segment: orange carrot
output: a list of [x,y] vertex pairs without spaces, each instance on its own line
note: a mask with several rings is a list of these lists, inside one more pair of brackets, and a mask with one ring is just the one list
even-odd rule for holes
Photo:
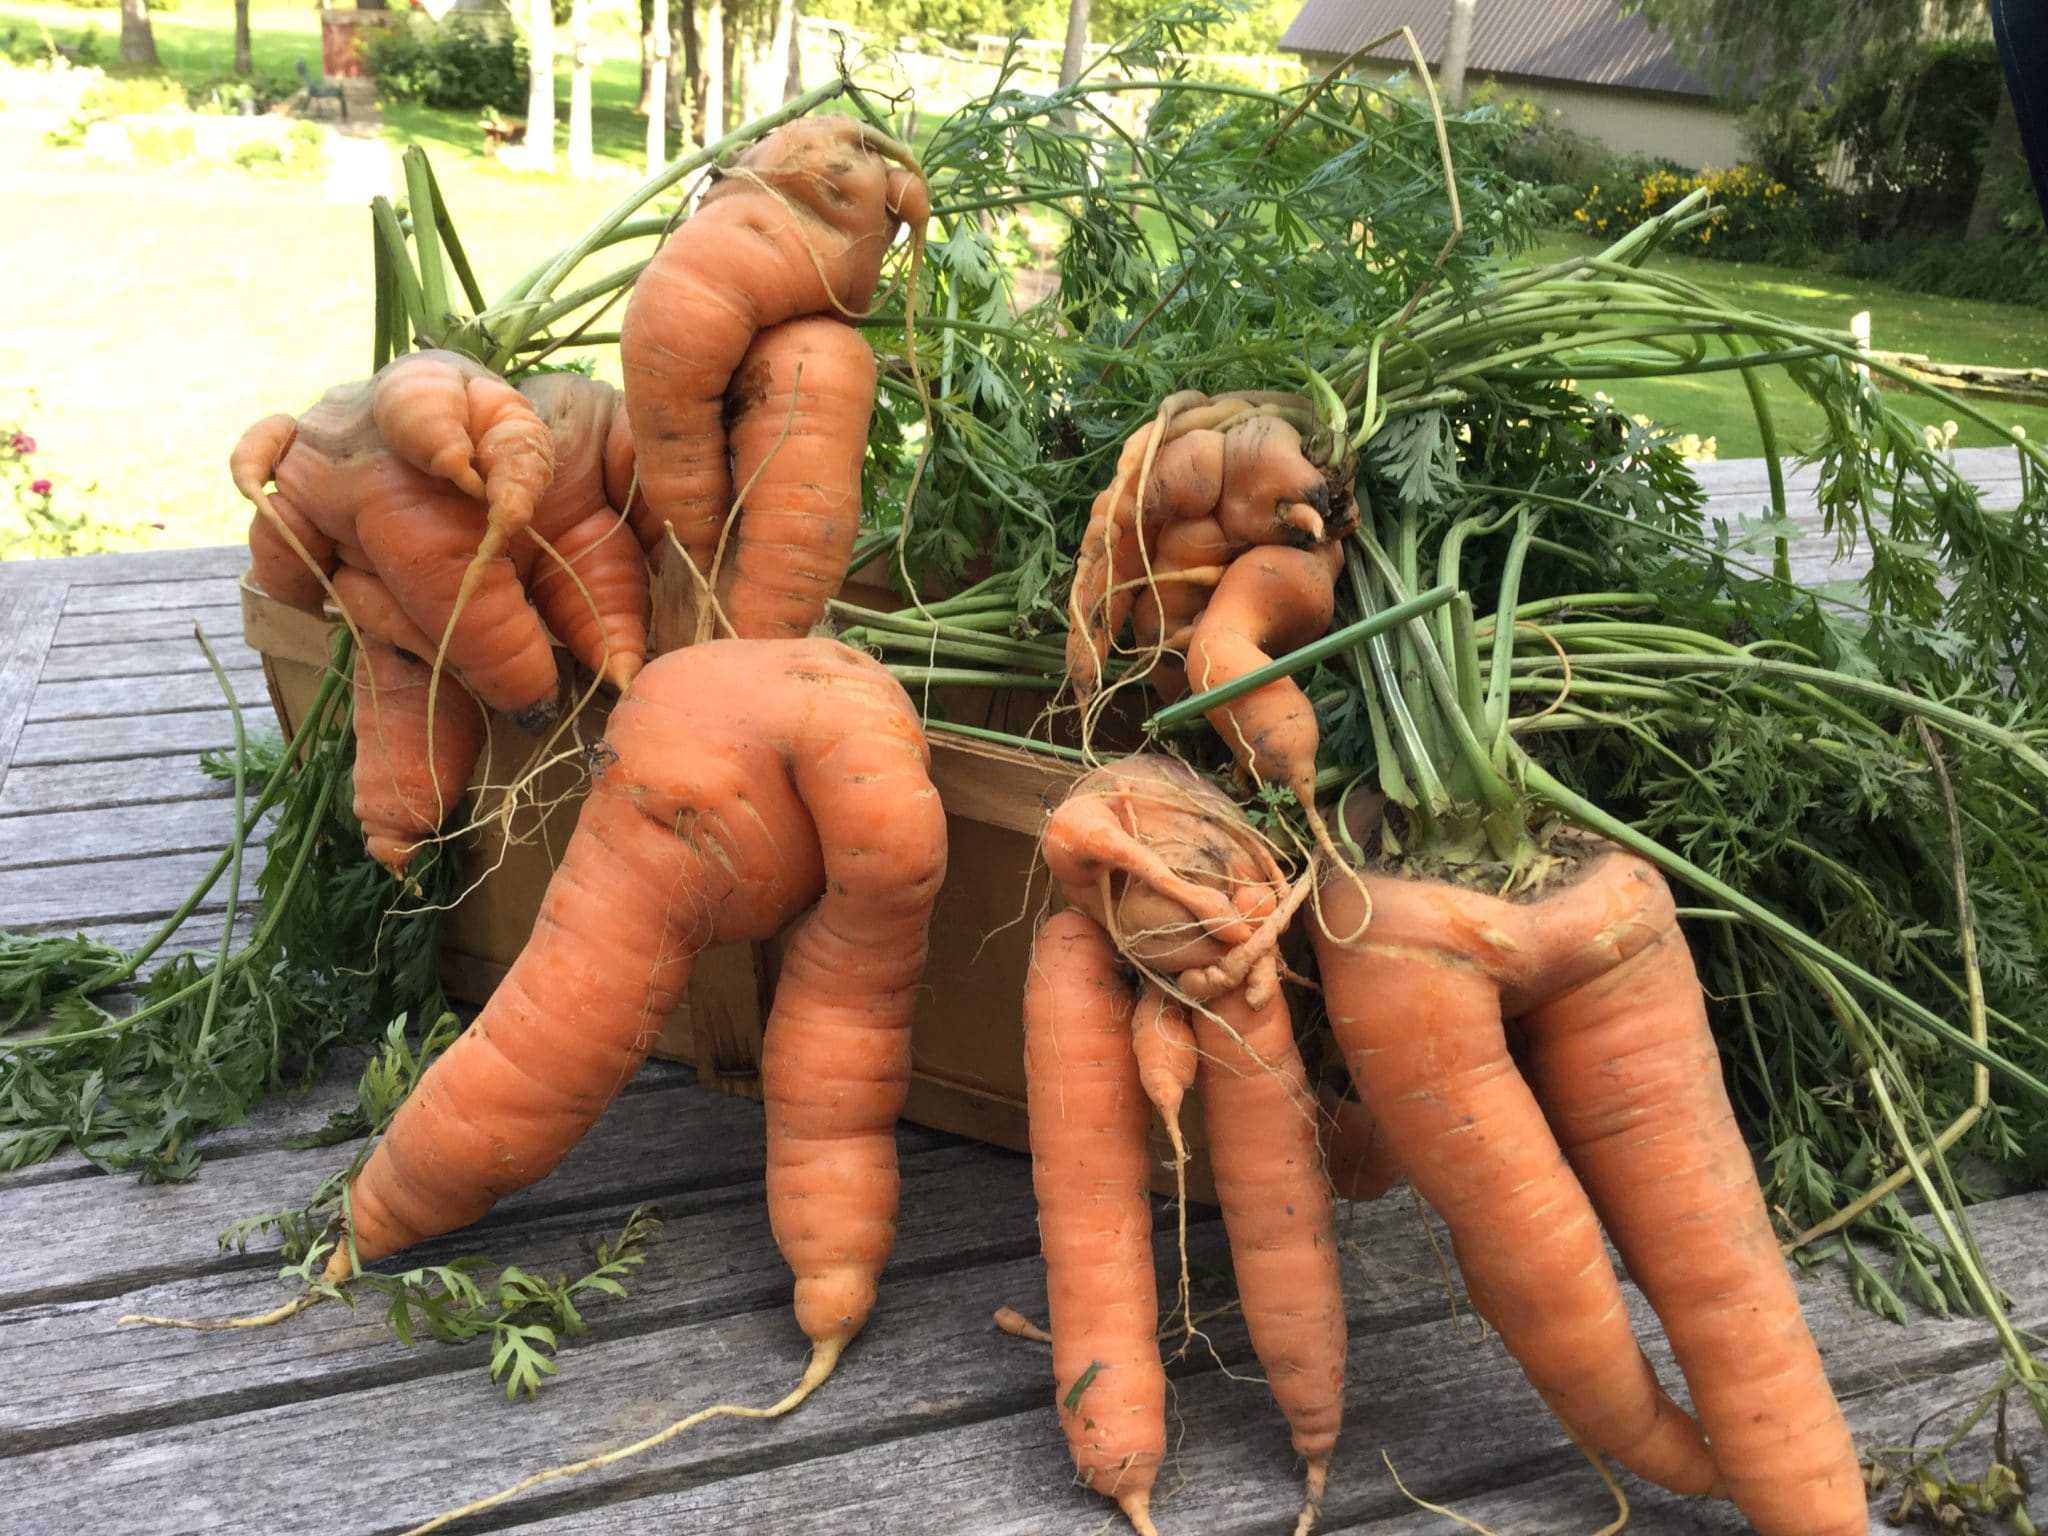
[[[1342,546],[1334,541],[1305,550],[1280,547],[1255,548],[1238,557],[1229,566],[1195,625],[1186,649],[1188,685],[1198,691],[1221,686],[1320,636],[1328,629],[1334,610],[1336,573],[1342,562]],[[1207,712],[1207,717],[1250,779],[1289,787],[1313,817],[1319,731],[1314,711],[1301,687],[1291,678],[1279,678]]]
[[1147,1104],[1131,1042],[1132,995],[1120,974],[1117,952],[1099,925],[1075,910],[1050,917],[1035,939],[1023,1002],[1030,1144],[1047,1280],[1055,1403],[1072,1458],[1084,1485],[1117,1501],[1139,1533],[1153,1533],[1148,1502],[1165,1449],[1165,1376],[1159,1354],[1148,1197]]
[[945,825],[919,720],[899,685],[872,659],[829,640],[716,642],[676,651],[645,668],[610,719],[608,764],[589,795],[525,949],[476,1021],[426,1073],[349,1189],[347,1237],[325,1272],[337,1284],[363,1264],[477,1219],[500,1198],[541,1178],[565,1156],[633,1073],[686,988],[695,955],[710,943],[766,940],[808,907],[787,938],[762,1058],[771,1229],[795,1276],[795,1316],[813,1346],[801,1382],[775,1405],[705,1407],[638,1443],[538,1474],[418,1528],[434,1529],[544,1482],[642,1453],[711,1416],[772,1417],[792,1410],[824,1381],[870,1314],[893,1237],[898,1186],[893,1129],[910,1081],[909,1027],[945,857]]
[[[1027,1061],[1035,1168],[1053,1308],[1054,1365],[1078,1363],[1133,1305],[1132,1267],[1145,1274],[1144,1325],[1157,1322],[1149,1287],[1149,1230],[1125,1208],[1143,1212],[1143,1122],[1123,1101],[1151,1098],[1178,1140],[1177,1111],[1191,1076],[1201,1094],[1217,1185],[1250,1338],[1309,1470],[1299,1534],[1314,1525],[1341,1417],[1346,1332],[1328,1188],[1316,1139],[1317,1113],[1274,974],[1277,938],[1299,894],[1283,900],[1279,866],[1230,802],[1176,761],[1139,757],[1112,764],[1081,780],[1052,818],[1043,844],[1048,865],[1072,907],[1042,930],[1027,998]],[[1128,1354],[1110,1356],[1126,1366],[1120,1377],[1086,1382],[1094,1409],[1067,1433],[1084,1482],[1121,1498],[1124,1463],[1151,1484],[1149,1449],[1156,1413]],[[1113,950],[1135,963],[1151,982],[1137,1007],[1115,971]],[[1177,969],[1208,1004],[1168,1001],[1158,968]],[[1141,1503],[1125,1502],[1140,1530],[1150,1529]]]
[[[1155,591],[1193,563],[1221,566],[1245,549],[1270,544],[1313,545],[1337,530],[1332,509],[1350,504],[1348,486],[1336,497],[1327,472],[1307,459],[1299,433],[1284,417],[1286,397],[1255,395],[1206,396],[1185,391],[1163,402],[1158,417],[1125,441],[1112,482],[1095,500],[1078,555],[1068,606],[1067,674],[1081,699],[1088,699],[1101,685],[1104,668],[1141,589]],[[1159,542],[1174,524],[1213,520],[1214,530],[1201,530],[1184,550],[1160,555]],[[1155,634],[1171,632],[1159,615],[1145,621]]]
[[636,514],[635,528],[650,556],[664,546],[671,530],[697,571],[708,581],[732,499],[723,411],[728,388],[759,331],[805,315],[860,316],[872,300],[885,254],[900,223],[920,236],[928,213],[928,191],[908,151],[852,118],[802,118],[770,133],[725,168],[689,219],[668,239],[636,282],[622,323],[620,348],[645,512]]
[[1324,1089],[1319,1095],[1322,1123],[1321,1143],[1332,1190],[1339,1198],[1354,1201],[1374,1201],[1402,1178],[1395,1152],[1367,1106],[1357,1099]]
[[[535,510],[530,530],[514,547],[514,562],[526,575],[528,593],[539,614],[577,661],[622,690],[644,665],[648,646],[649,586],[644,554],[624,517],[625,497],[613,501],[607,458],[620,451],[617,427],[626,417],[620,395],[608,384],[575,373],[553,372],[529,377],[518,386],[552,434],[555,471]],[[536,547],[543,539],[553,550]]]
[[1149,687],[1162,701],[1171,702],[1188,692],[1184,658],[1194,625],[1231,562],[1239,552],[1213,516],[1168,525],[1159,535],[1151,574],[1133,579],[1137,599],[1131,611],[1134,649],[1140,659],[1157,654],[1145,676]]
[[760,332],[734,375],[727,404],[734,479],[741,499],[723,556],[715,556],[720,607],[738,638],[799,638],[816,626],[840,588],[859,528],[862,470],[876,390],[875,355],[857,330],[834,317],[807,317],[771,327]]
[[[1727,1493],[1763,1536],[1862,1536],[1867,1510],[1855,1452],[1804,1322],[1723,1085],[1696,975],[1663,880],[1634,855],[1594,848],[1569,883],[1521,903],[1433,881],[1373,873],[1328,881],[1323,892],[1325,926],[1345,934],[1371,909],[1371,926],[1348,943],[1314,931],[1326,1001],[1361,1097],[1392,1141],[1411,1182],[1447,1221],[1470,1295],[1574,1437],[1677,1493]],[[1664,1325],[1700,1416],[1697,1423],[1662,1390],[1633,1337],[1601,1236],[1602,1221]],[[1511,1055],[1504,1023],[1515,1020],[1524,1046]]]
[[355,755],[353,772],[355,816],[362,824],[369,853],[395,875],[402,875],[424,838],[436,830],[463,795],[485,739],[486,727],[481,712],[463,688],[449,680],[436,691],[429,762],[428,664],[370,638],[358,649],[353,680]]
[[[302,564],[317,586],[337,560],[376,576],[414,625],[447,649],[447,662],[484,702],[537,726],[553,716],[557,678],[546,632],[524,593],[507,547],[527,525],[553,471],[553,439],[522,395],[465,356],[427,351],[396,359],[373,379],[332,389],[295,422],[273,416],[250,430],[230,460],[237,485],[259,508],[251,545],[262,577],[281,569],[282,558],[272,541],[303,546]],[[314,586],[301,584],[293,594],[311,608]],[[318,546],[299,536],[309,526],[326,542]],[[275,478],[276,493],[263,490],[265,478]]]
[[265,497],[263,492],[297,433],[295,418],[279,413],[253,424],[241,437],[230,454],[230,474],[238,490],[259,509],[252,516],[248,537],[252,556],[251,576],[258,589],[286,604],[311,612],[320,612],[327,590],[320,577],[334,570],[337,556],[334,541],[323,533],[281,493]]
[[334,595],[343,613],[363,637],[375,639],[421,660],[432,661],[437,643],[413,622],[378,578],[345,563],[335,570],[331,579]]
[[1288,1420],[1295,1450],[1307,1462],[1305,1505],[1295,1530],[1305,1536],[1319,1510],[1342,1417],[1347,1335],[1330,1192],[1318,1143],[1316,1104],[1295,1044],[1287,1004],[1277,990],[1256,1008],[1240,988],[1193,1012],[1201,1095],[1218,1203],[1223,1213],[1244,1319],[1275,1400]]

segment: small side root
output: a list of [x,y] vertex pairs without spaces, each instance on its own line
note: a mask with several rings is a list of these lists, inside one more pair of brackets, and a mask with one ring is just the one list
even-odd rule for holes
[[531,1475],[491,1495],[455,1509],[444,1512],[406,1531],[402,1536],[422,1536],[503,1503],[545,1483],[597,1470],[653,1450],[700,1424],[715,1418],[762,1420],[782,1417],[801,1405],[831,1375],[844,1348],[844,1340],[830,1339],[817,1342],[802,1379],[784,1398],[766,1407],[724,1403],[697,1410],[654,1434],[620,1448]]
[[1481,1536],[1501,1536],[1498,1532],[1452,1510],[1447,1507],[1421,1498],[1409,1490],[1402,1481],[1388,1454],[1383,1450],[1382,1459],[1397,1488],[1404,1497],[1423,1510],[1449,1519]]
[[1018,1310],[1007,1306],[996,1308],[993,1314],[993,1322],[1000,1331],[1018,1339],[1049,1345],[1053,1342],[1049,1333]]
[[280,1324],[325,1299],[324,1292],[308,1291],[267,1312],[245,1316],[215,1319],[172,1318],[148,1314],[126,1314],[117,1319],[117,1326],[140,1326],[197,1331],[221,1331],[260,1328]]

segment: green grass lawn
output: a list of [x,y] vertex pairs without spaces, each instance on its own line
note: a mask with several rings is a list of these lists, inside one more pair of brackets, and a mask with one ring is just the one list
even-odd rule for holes
[[[1939,361],[2038,367],[2048,363],[2048,312],[2028,307],[1991,305],[1915,294],[1808,270],[1680,256],[1657,256],[1648,264],[1706,288],[1733,306],[1760,311],[1809,327],[1845,332],[1854,313],[1870,310],[1874,349],[1924,354]],[[1597,384],[1627,410],[1646,414],[1676,430],[1716,439],[1720,458],[1754,456],[1762,450],[1747,391],[1738,374],[1726,373],[1652,381],[1610,381]],[[1778,425],[1781,451],[1792,452],[1812,441],[1822,427],[1821,412],[1778,370],[1765,373],[1765,392]],[[1948,405],[1908,393],[1886,393],[1891,407],[1924,426],[1958,420],[1957,446],[1986,446],[1998,440],[1990,430],[1959,419]],[[1979,405],[1997,420],[2022,426],[2032,439],[2048,438],[2048,409],[1981,401]],[[1572,234],[1547,234],[1524,260],[1542,263],[1597,251],[1598,243]]]
[[[35,473],[52,478],[65,505],[108,525],[164,524],[129,545],[185,546],[240,539],[248,513],[226,480],[225,454],[245,425],[276,410],[303,411],[327,386],[368,373],[372,308],[369,219],[362,198],[331,201],[321,178],[261,178],[233,169],[111,166],[50,146],[16,114],[0,113],[0,205],[15,211],[0,250],[0,277],[12,311],[0,334],[0,429],[18,425],[37,439]],[[512,172],[486,157],[473,115],[398,108],[386,112],[392,187],[403,192],[396,159],[405,142],[425,142],[486,295],[494,294],[575,237],[635,184],[643,155],[634,63],[611,61],[593,72],[599,174],[587,181]],[[226,74],[231,41],[224,13],[158,14],[154,28],[166,68],[188,80]],[[319,62],[316,11],[257,11],[252,29],[257,68],[287,74],[296,56]],[[118,15],[64,8],[0,6],[0,20],[48,20],[60,40],[97,24],[112,49]],[[633,256],[629,246],[598,258],[592,275]]]
[[[371,273],[364,193],[331,191],[320,178],[261,177],[228,168],[110,166],[44,143],[41,124],[0,111],[0,205],[10,209],[8,238],[0,242],[0,282],[12,305],[0,338],[0,429],[23,428],[39,441],[33,471],[54,481],[64,506],[108,525],[163,524],[139,542],[177,547],[240,538],[248,515],[225,479],[226,451],[245,425],[276,410],[301,411],[332,383],[362,376],[370,364]],[[392,162],[409,141],[428,145],[486,293],[493,294],[578,234],[634,184],[643,157],[635,59],[622,55],[599,64],[594,85],[598,173],[587,182],[515,172],[486,157],[473,115],[387,104],[384,151]],[[1960,361],[2036,365],[2048,359],[2048,314],[1860,288],[1804,272],[1675,258],[1667,265],[1747,306],[1767,308],[1811,324],[1842,328],[1856,308],[1874,311],[1877,345]],[[1727,375],[1607,387],[1623,405],[1716,440],[1722,458],[1757,453],[1758,439],[1739,380]],[[167,70],[185,82],[226,76],[230,45],[229,12],[209,5],[156,16],[155,29]],[[258,9],[252,30],[258,69],[281,76],[318,59],[317,11]],[[0,24],[43,23],[65,42],[96,26],[111,53],[119,22],[115,12],[0,3]],[[1801,445],[1816,419],[1782,378],[1770,384],[1788,449]],[[2036,436],[2048,436],[2048,411],[1998,410]],[[1904,396],[1890,397],[1917,420],[1939,422],[1949,413]],[[1586,247],[1557,235],[1536,254],[1551,259]],[[625,249],[596,259],[591,276],[635,255]]]

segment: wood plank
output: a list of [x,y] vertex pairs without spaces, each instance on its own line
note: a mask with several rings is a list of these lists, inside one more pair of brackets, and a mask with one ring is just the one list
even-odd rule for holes
[[[1767,460],[1760,457],[1706,461],[1690,466],[1697,483],[1711,498],[1731,493],[1768,495],[1769,480]],[[1981,489],[2019,480],[2020,473],[2018,451],[2008,447],[1952,449],[1950,457],[1957,473]],[[1819,467],[1785,459],[1782,465],[1788,494],[1811,497],[1819,483]]]
[[[1046,1380],[1025,1380],[1021,1409],[998,1397],[993,1356],[1028,1349],[984,1327],[982,1338],[931,1338],[955,1320],[921,1294],[916,1318],[888,1306],[842,1369],[861,1373],[842,1389],[867,1415],[828,1392],[781,1425],[707,1428],[691,1447],[658,1453],[668,1464],[529,1495],[521,1511],[552,1516],[520,1527],[534,1536],[623,1536],[650,1529],[756,1529],[821,1536],[968,1531],[987,1536],[1113,1529],[1111,1505],[1074,1484]],[[1496,1491],[1509,1509],[1516,1494],[1547,1475],[1563,1489],[1600,1486],[1492,1335],[1478,1343],[1454,1321],[1385,1323],[1374,1300],[1362,1309],[1352,1296],[1345,1428],[1320,1529],[1422,1529],[1423,1514],[1392,1486],[1380,1457],[1384,1450],[1411,1486],[1458,1505]],[[1265,1536],[1288,1529],[1299,1502],[1298,1466],[1261,1381],[1212,1369],[1188,1369],[1174,1380],[1169,1435],[1173,1450],[1154,1510],[1163,1529],[1214,1536]],[[1882,1389],[1887,1411],[1964,1369],[1974,1385],[1996,1353],[1989,1327],[1978,1320],[1923,1321],[1906,1333],[1852,1307],[1838,1278],[1805,1286],[1802,1295],[1863,1442],[1886,1433],[1890,1420],[1858,1413],[1857,1403]],[[2017,1316],[2048,1316],[2048,1289],[2029,1260],[2043,1207],[2037,1198],[1984,1209],[1979,1218],[2014,1281],[2025,1273]],[[1631,1502],[1644,1523],[1628,1529],[1703,1535],[1748,1529],[1722,1504],[1684,1501],[1630,1479]],[[926,1394],[958,1405],[953,1420],[917,1436],[883,1439],[874,1415]],[[1605,1519],[1554,1521],[1497,1525],[1502,1534],[1593,1530]],[[628,1366],[597,1387],[631,1401],[646,1391]],[[599,1448],[596,1435],[558,1439],[559,1460]],[[1041,1305],[1036,1287],[1001,1296],[1029,1311]],[[500,1464],[482,1466],[475,1492],[508,1475]],[[1649,1353],[1669,1381],[1669,1356],[1654,1346]],[[1648,1319],[1634,1293],[1629,1295],[1639,1332]],[[821,1420],[804,1441],[802,1420],[815,1411]],[[512,1475],[550,1454],[542,1445]],[[898,1328],[913,1335],[900,1350],[892,1347]]]
[[7,588],[0,596],[0,789],[4,789],[19,739],[28,718],[40,673],[65,601],[65,588],[50,581]]
[[[216,679],[210,670],[184,674],[40,683],[31,702],[29,720],[33,722],[154,716],[169,713],[224,709],[223,697]],[[246,706],[269,704],[268,693],[261,670],[243,669],[226,673],[236,700]]]
[[[169,909],[162,913],[138,920],[94,920],[68,927],[62,925],[46,926],[44,930],[68,933],[78,931],[127,953],[152,939],[169,914]],[[157,955],[165,959],[180,953],[217,949],[224,923],[224,910],[198,910],[189,916]],[[245,942],[253,931],[253,915],[245,909],[237,918],[237,942]],[[149,964],[152,971],[156,962],[154,958]]]
[[[14,1311],[0,1327],[0,1364],[20,1365],[40,1357],[49,1365],[36,1386],[0,1406],[0,1457],[244,1411],[259,1404],[342,1399],[371,1385],[454,1375],[446,1389],[467,1397],[468,1377],[482,1377],[484,1351],[433,1346],[408,1350],[391,1338],[378,1305],[316,1308],[285,1328],[248,1333],[224,1350],[221,1338],[185,1331],[119,1329],[114,1320],[129,1309],[170,1316],[229,1316],[269,1309],[290,1294],[267,1264],[197,1280],[180,1280],[98,1301],[59,1301]],[[626,1298],[592,1298],[587,1317],[593,1331],[579,1344],[752,1312],[786,1312],[790,1275],[769,1236],[758,1185],[752,1179],[664,1202],[667,1219],[649,1241],[647,1262],[628,1279]],[[1016,1259],[1035,1247],[1035,1232],[1011,1219],[1028,1194],[1028,1170],[991,1164],[997,1156],[965,1145],[903,1154],[904,1199],[920,1220],[904,1229],[895,1262],[906,1272]],[[408,1262],[439,1263],[482,1250],[540,1274],[579,1273],[588,1266],[591,1242],[617,1232],[632,1205],[610,1201],[487,1234],[465,1234],[421,1246]]]
[[[132,859],[136,856],[201,852],[216,854],[229,844],[234,832],[233,804],[214,798],[106,809],[63,811],[0,818],[0,869],[21,869],[79,865],[89,861]],[[252,802],[261,785],[251,785],[248,794]]]
[[141,582],[239,575],[249,565],[249,552],[242,544],[53,558],[0,563],[0,580],[18,572],[18,578],[58,581],[66,585]]
[[[682,1445],[524,1497],[511,1519],[552,1536],[671,1529],[766,1529],[815,1536],[948,1530],[1003,1536],[1095,1528],[1109,1507],[1075,1486],[1051,1406],[1043,1350],[997,1334],[987,1315],[1001,1301],[1041,1309],[1040,1261],[1025,1258],[925,1273],[900,1265],[885,1279],[882,1306],[835,1381],[800,1413],[772,1422],[705,1424]],[[635,1439],[703,1401],[769,1402],[795,1378],[805,1351],[784,1307],[581,1342],[540,1401],[507,1410],[479,1371],[382,1384],[18,1457],[0,1465],[0,1491],[31,1524],[78,1506],[130,1510],[133,1535],[252,1522],[322,1483],[351,1493],[325,1511],[335,1536],[395,1529],[538,1468]],[[1328,1504],[1333,1525],[1414,1513],[1377,1468],[1381,1448],[1417,1482],[1459,1498],[1568,1468],[1575,1454],[1495,1339],[1473,1343],[1464,1322],[1386,1314],[1376,1299],[1354,1307],[1347,1404],[1352,1426]],[[1298,1471],[1281,1422],[1257,1376],[1192,1357],[1179,1369],[1173,1406],[1176,1453],[1162,1510],[1174,1529],[1232,1536],[1285,1529],[1299,1498]],[[1906,1332],[1846,1307],[1839,1283],[1808,1287],[1809,1311],[1851,1393],[1991,1359],[1989,1332],[1981,1322],[1928,1323]],[[2032,1248],[2040,1206],[2020,1203],[1982,1226],[1988,1246],[2008,1260]],[[2048,1318],[2048,1281],[2032,1266],[2007,1267],[2019,1327]],[[255,1341],[229,1337],[202,1346],[238,1355]],[[693,1216],[668,1238],[690,1244]],[[1241,1344],[1229,1341],[1222,1357],[1235,1368]]]
[[931,737],[931,777],[951,817],[963,817],[1036,837],[1051,809],[1057,806],[1085,770],[1044,756],[940,733]]
[[[167,915],[183,902],[218,858],[218,847],[210,852],[150,855],[70,867],[57,872],[46,869],[0,870],[0,908],[9,927],[28,930],[62,928],[113,922],[137,922]],[[253,899],[255,878],[262,866],[261,848],[252,848],[244,858],[245,900]],[[225,880],[201,903],[201,910],[217,910],[225,905]]]
[[58,625],[53,645],[57,647],[124,643],[143,640],[181,640],[191,645],[194,621],[198,622],[210,638],[240,634],[240,606],[226,603],[177,611],[147,611],[66,615]]
[[97,584],[74,583],[66,611],[73,615],[105,614],[160,610],[183,612],[199,608],[215,607],[238,601],[237,575],[208,576]]
[[[1612,1498],[1582,1460],[1577,1466],[1505,1489],[1454,1500],[1455,1514],[1505,1536],[1594,1531],[1616,1516]],[[1891,1388],[1853,1396],[1842,1404],[1860,1451],[1879,1452],[1888,1464],[1946,1399],[1973,1399],[1997,1376],[1994,1366],[1961,1366]],[[1677,1500],[1625,1478],[1631,1505],[1627,1536],[1752,1536],[1752,1528],[1729,1503]],[[1403,1513],[1322,1529],[1378,1532],[1401,1536],[1470,1536],[1472,1527],[1451,1516],[1431,1515],[1412,1505]],[[1989,1462],[1995,1435],[1995,1419],[1989,1415],[1956,1443],[1949,1463],[1961,1476],[1977,1478]],[[2030,1413],[2022,1413],[2014,1398],[2014,1440],[2037,1464],[2042,1442]],[[1901,1492],[1897,1485],[1870,1498],[1871,1530],[1888,1530]],[[1921,1448],[1947,1437],[1964,1416],[1960,1412],[1937,1416],[1932,1435],[1922,1430]],[[1411,1485],[1413,1492],[1442,1503],[1441,1490]],[[1364,1469],[1385,1478],[1383,1466]]]
[[196,753],[107,762],[29,764],[13,769],[0,787],[0,818],[67,810],[92,811],[129,806],[229,797],[233,786],[211,778],[201,770]]
[[[35,723],[23,727],[15,752],[15,763],[49,765],[159,757],[166,754],[191,754],[229,747],[234,740],[231,713],[224,708],[208,711],[194,711],[155,716]],[[245,731],[277,730],[277,722],[269,707],[251,704],[243,709]]]
[[[128,679],[155,678],[184,673],[210,673],[206,659],[188,632],[181,639],[131,641],[92,646],[65,646],[52,651],[41,675],[44,682],[110,678]],[[233,671],[261,667],[261,657],[236,634],[208,633],[208,639],[223,666]]]
[[[354,1149],[333,1149],[317,1155],[282,1151],[247,1154],[208,1168],[191,1184],[146,1186],[125,1178],[64,1181],[8,1192],[9,1227],[21,1232],[63,1232],[64,1242],[0,1244],[0,1306],[20,1306],[27,1300],[105,1296],[138,1286],[267,1262],[223,1257],[215,1250],[218,1231],[232,1219],[304,1200],[328,1172],[347,1163]],[[547,1180],[500,1203],[471,1233],[497,1232],[526,1220],[755,1182],[763,1167],[763,1110],[754,1102],[708,1092],[681,1078],[654,1092],[623,1096]],[[963,1145],[937,1133],[906,1128],[898,1144],[923,1151]],[[974,1149],[992,1160],[1011,1156],[994,1150]],[[152,1236],[145,1246],[135,1240],[143,1230]]]

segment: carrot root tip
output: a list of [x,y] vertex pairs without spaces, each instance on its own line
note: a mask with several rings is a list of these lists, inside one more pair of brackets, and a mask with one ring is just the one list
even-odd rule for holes
[[119,1327],[137,1326],[194,1331],[222,1331],[248,1329],[272,1326],[286,1321],[323,1299],[317,1291],[307,1291],[268,1312],[246,1316],[217,1319],[194,1319],[165,1317],[147,1314],[124,1314],[116,1321]]
[[1305,1501],[1294,1528],[1293,1536],[1309,1536],[1320,1516],[1320,1506],[1326,1490],[1329,1463],[1328,1456],[1311,1459],[1308,1463],[1305,1481]]
[[1119,1496],[1117,1502],[1139,1536],[1159,1536],[1149,1512],[1150,1489],[1128,1492]]
[[528,734],[541,735],[553,727],[560,719],[560,704],[556,698],[547,697],[515,712],[511,718],[517,727]]

